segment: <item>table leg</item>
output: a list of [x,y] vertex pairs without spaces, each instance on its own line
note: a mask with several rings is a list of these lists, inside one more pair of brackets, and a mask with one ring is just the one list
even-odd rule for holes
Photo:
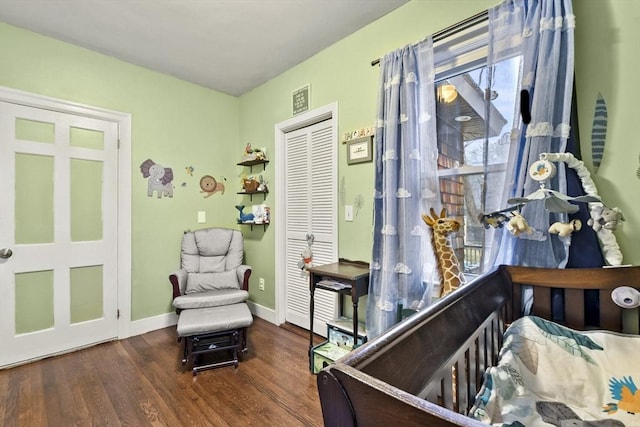
[[312,351],[313,347],[314,323],[314,296],[315,292],[314,279],[313,274],[310,274],[309,280],[310,284],[310,315],[309,313],[310,318],[309,339],[309,348],[308,352],[309,360],[309,366],[311,371],[313,372],[313,356]]
[[353,303],[353,339],[354,337],[353,345],[354,350],[358,345],[357,346],[358,336],[358,297],[354,297],[353,299],[352,297]]

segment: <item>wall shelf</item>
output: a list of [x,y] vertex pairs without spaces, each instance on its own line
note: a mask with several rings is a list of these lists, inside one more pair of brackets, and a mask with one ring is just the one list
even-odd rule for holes
[[253,168],[253,166],[261,164],[263,165],[263,171],[266,170],[266,164],[270,162],[267,160],[261,160],[255,159],[257,160],[250,160],[237,163],[238,166],[246,166],[250,167],[250,171],[252,172]]
[[254,225],[257,226],[258,226],[262,225],[265,231],[266,231],[267,226],[271,223],[263,223],[245,222],[239,222],[238,225],[243,225],[247,226],[247,225],[251,227],[251,230],[253,230]]
[[242,195],[249,195],[251,200],[253,199],[253,195],[256,194],[263,194],[263,197],[265,201],[266,199],[266,194],[268,194],[268,191],[256,191],[252,192],[240,191],[242,192],[237,192],[237,194]]
[[[266,183],[262,183],[262,175],[260,175],[260,185],[253,177],[250,179],[243,179],[242,191],[237,192],[238,195],[249,195],[252,202],[253,200],[253,195],[257,195],[262,194],[265,201],[268,190]],[[246,167],[250,167],[252,172],[253,166],[259,165],[263,165],[263,170],[266,170],[266,164],[270,162],[265,159],[253,159],[251,160],[247,160],[237,163],[238,166]],[[265,232],[269,222],[259,222],[257,223],[253,221],[245,222],[238,220],[238,225],[250,225],[252,231],[254,225],[262,225]],[[263,190],[247,191],[246,188],[254,189],[259,188]],[[257,218],[260,220],[269,218],[266,212],[263,218]],[[265,207],[265,211],[267,212]]]

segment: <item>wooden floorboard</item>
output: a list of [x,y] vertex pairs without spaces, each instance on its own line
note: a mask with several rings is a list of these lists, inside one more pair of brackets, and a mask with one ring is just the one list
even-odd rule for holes
[[[323,426],[315,376],[309,372],[307,355],[309,343],[308,332],[293,326],[278,327],[257,317],[248,334],[248,350],[236,370],[231,366],[201,372],[195,377],[180,363],[181,352],[174,326],[123,340],[106,343],[71,353],[0,371],[0,426],[50,426]],[[314,344],[322,340],[315,337]]]

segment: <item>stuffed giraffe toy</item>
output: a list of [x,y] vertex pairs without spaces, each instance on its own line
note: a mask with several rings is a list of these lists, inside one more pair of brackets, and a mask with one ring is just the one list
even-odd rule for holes
[[[432,229],[432,244],[435,257],[440,278],[440,299],[457,289],[464,280],[460,268],[459,262],[451,245],[449,238],[449,234],[453,232],[457,232],[461,226],[460,222],[452,218],[446,217],[446,209],[442,208],[439,217],[433,208],[430,211],[431,216],[423,214],[422,219]],[[457,393],[457,367],[454,365],[451,372],[452,378],[452,387],[455,402]]]
[[459,287],[464,280],[460,267],[459,262],[449,240],[449,234],[453,232],[457,232],[461,226],[460,222],[452,218],[446,217],[446,209],[442,209],[439,217],[432,207],[430,210],[431,216],[423,214],[422,219],[432,229],[432,243],[435,257],[440,278],[440,297],[444,297]]

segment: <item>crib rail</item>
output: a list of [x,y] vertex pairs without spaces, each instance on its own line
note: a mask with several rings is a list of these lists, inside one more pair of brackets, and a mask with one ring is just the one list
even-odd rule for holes
[[500,310],[493,313],[486,320],[469,338],[459,350],[453,354],[449,362],[442,366],[432,378],[429,384],[417,396],[424,399],[456,412],[466,415],[473,404],[476,395],[482,384],[483,375],[487,368],[496,364],[502,343],[503,333],[506,327],[504,319],[504,310]]
[[640,287],[640,267],[596,269],[570,269],[564,270],[503,266],[457,290],[424,311],[418,312],[321,371],[318,376],[318,387],[325,425],[356,426],[481,426],[485,425],[466,416],[481,385],[484,372],[487,367],[495,364],[502,344],[503,331],[512,321],[521,316],[525,307],[522,296],[531,289],[533,297],[532,314],[562,323],[574,329],[594,328],[587,302],[595,293],[597,297],[596,323],[600,329],[622,331],[622,310],[610,300],[610,291],[619,286]]
[[638,333],[639,325],[637,319],[634,324],[623,329],[623,309],[615,304],[611,298],[611,291],[620,286],[640,287],[639,267],[626,267],[583,269],[544,269],[514,266],[506,266],[505,269],[513,282],[512,305],[514,313],[522,313],[525,309],[523,296],[528,288],[533,291],[533,298],[531,314],[548,319],[574,329],[582,330],[593,329],[602,329],[620,332]]

